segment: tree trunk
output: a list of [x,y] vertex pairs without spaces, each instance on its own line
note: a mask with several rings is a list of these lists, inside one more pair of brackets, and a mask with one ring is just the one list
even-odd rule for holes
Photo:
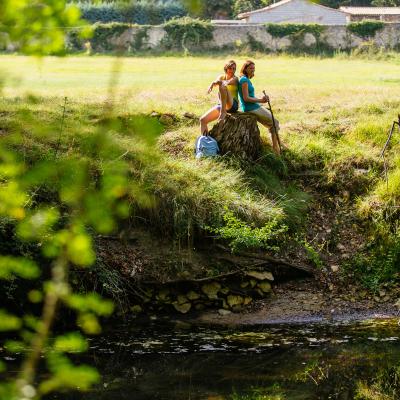
[[221,155],[228,154],[238,156],[245,159],[254,160],[260,156],[261,150],[261,145],[260,132],[257,124],[257,120],[254,115],[247,113],[237,113],[235,114],[228,114],[224,121],[216,123],[210,131],[210,135],[217,140],[220,148]]

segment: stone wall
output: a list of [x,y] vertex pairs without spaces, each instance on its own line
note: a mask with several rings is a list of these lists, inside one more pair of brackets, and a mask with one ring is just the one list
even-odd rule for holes
[[[239,25],[214,25],[213,41],[201,43],[204,50],[229,49],[238,49],[248,46],[255,49],[275,52],[282,51],[306,51],[314,52],[319,49],[344,50],[354,49],[367,43],[386,49],[400,49],[400,24],[386,24],[382,30],[377,31],[374,37],[368,38],[360,37],[348,31],[344,25],[331,26],[325,26],[319,36],[312,33],[296,34],[279,38],[269,34],[265,26],[257,24],[243,24]],[[142,27],[137,26],[128,29],[122,34],[108,38],[108,46],[97,45],[96,51],[101,51],[110,47],[110,46],[131,51],[158,49],[163,50],[163,40],[167,35],[162,26],[155,26],[147,27],[144,35]],[[177,42],[177,49],[182,49],[182,44]],[[189,42],[184,48],[192,50]],[[141,40],[137,40],[140,34]]]

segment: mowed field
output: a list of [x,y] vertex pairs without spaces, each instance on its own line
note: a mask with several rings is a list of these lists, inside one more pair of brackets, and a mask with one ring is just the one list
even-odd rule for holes
[[[258,96],[264,88],[270,96],[274,111],[281,124],[281,136],[286,144],[304,161],[311,160],[315,155],[329,161],[326,166],[338,159],[378,159],[389,129],[400,110],[400,57],[387,61],[337,57],[320,59],[311,57],[265,56],[255,59],[256,71],[253,81]],[[173,113],[179,117],[188,112],[200,116],[217,101],[217,93],[206,94],[211,81],[223,71],[223,65],[230,57],[138,57],[80,56],[60,58],[54,57],[39,58],[11,55],[0,55],[0,76],[3,80],[1,108],[10,110],[23,106],[25,96],[31,94],[40,98],[34,104],[34,109],[59,113],[66,96],[70,105],[77,111],[91,105],[97,107],[107,101],[112,101],[117,113],[132,114],[148,114],[153,111]],[[167,138],[169,144],[179,141],[186,144],[186,157],[190,157],[192,145],[198,132],[197,128],[188,125],[178,128],[177,134],[169,134]],[[233,57],[236,61],[239,69],[247,57]]]
[[[116,79],[116,101],[131,111],[148,112],[153,110],[177,113],[188,111],[200,114],[208,108],[215,100],[215,94],[207,95],[206,91],[209,84],[222,70],[226,58],[210,57],[177,57],[115,58],[103,56],[89,57],[68,57],[62,58],[50,57],[39,59],[29,57],[1,55],[0,60],[0,72],[5,81],[4,96],[9,97],[20,96],[26,93],[31,93],[49,98],[66,96],[74,100],[84,102],[97,102],[106,99],[111,80]],[[281,118],[283,123],[298,119],[312,113],[334,108],[344,109],[395,101],[399,99],[400,63],[394,62],[360,60],[275,57],[265,56],[256,60],[256,75],[253,80],[256,90],[260,93],[263,88],[270,94],[273,106],[280,109]],[[235,58],[239,67],[245,61],[244,57]]]

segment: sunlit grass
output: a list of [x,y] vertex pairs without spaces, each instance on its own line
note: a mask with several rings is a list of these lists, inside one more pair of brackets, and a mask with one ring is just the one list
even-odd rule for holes
[[[0,69],[8,72],[4,83],[0,129],[10,130],[15,122],[15,112],[26,107],[36,112],[57,133],[65,97],[67,97],[67,112],[63,135],[64,151],[73,151],[78,142],[91,133],[92,125],[97,123],[107,101],[113,101],[115,112],[122,116],[167,112],[176,115],[180,121],[159,136],[158,145],[169,155],[159,173],[164,181],[152,181],[153,188],[188,203],[202,222],[205,214],[202,200],[207,199],[219,210],[227,204],[234,207],[238,212],[258,221],[266,220],[265,214],[281,213],[285,202],[288,209],[305,201],[302,195],[281,182],[281,177],[287,173],[277,164],[268,164],[264,173],[243,170],[241,166],[223,163],[193,161],[193,145],[198,132],[196,121],[190,122],[181,115],[187,111],[199,116],[216,102],[216,94],[207,95],[206,90],[211,80],[221,73],[226,57],[128,57],[116,59],[108,56],[81,56],[61,58],[49,57],[41,59],[3,54],[0,58]],[[364,209],[374,209],[365,205],[372,198],[378,198],[381,203],[392,202],[400,196],[399,163],[389,162],[389,184],[384,183],[379,155],[390,127],[400,108],[398,93],[399,60],[361,60],[345,57],[322,59],[308,57],[268,56],[262,55],[257,58],[254,85],[259,94],[263,88],[270,94],[273,109],[282,126],[281,138],[289,149],[284,158],[291,171],[303,172],[309,170],[321,171],[327,184],[339,191],[350,186],[364,197],[358,200],[360,205],[364,200]],[[398,148],[399,139],[396,132],[387,155],[390,161]],[[118,138],[128,150],[134,152],[129,136]],[[26,137],[25,145],[40,152],[41,146]],[[35,94],[36,100],[27,105],[26,93]],[[46,140],[54,145],[58,137],[50,134]],[[234,57],[240,66],[247,57]],[[117,78],[111,92],[110,85],[112,75]],[[262,127],[264,142],[269,140]]]

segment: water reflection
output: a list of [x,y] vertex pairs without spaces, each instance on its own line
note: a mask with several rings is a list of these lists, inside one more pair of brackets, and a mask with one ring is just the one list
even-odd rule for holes
[[[399,327],[396,320],[372,321],[350,325],[343,324],[329,325],[288,326],[228,328],[182,325],[154,321],[147,324],[134,324],[115,328],[101,339],[91,340],[90,360],[97,365],[103,376],[102,384],[90,393],[81,394],[75,393],[62,396],[63,399],[107,400],[122,399],[148,400],[152,399],[197,400],[203,399],[214,400],[222,399],[239,400],[275,400],[354,399],[362,386],[373,385],[381,371],[400,365]],[[61,398],[59,394],[50,398]]]

